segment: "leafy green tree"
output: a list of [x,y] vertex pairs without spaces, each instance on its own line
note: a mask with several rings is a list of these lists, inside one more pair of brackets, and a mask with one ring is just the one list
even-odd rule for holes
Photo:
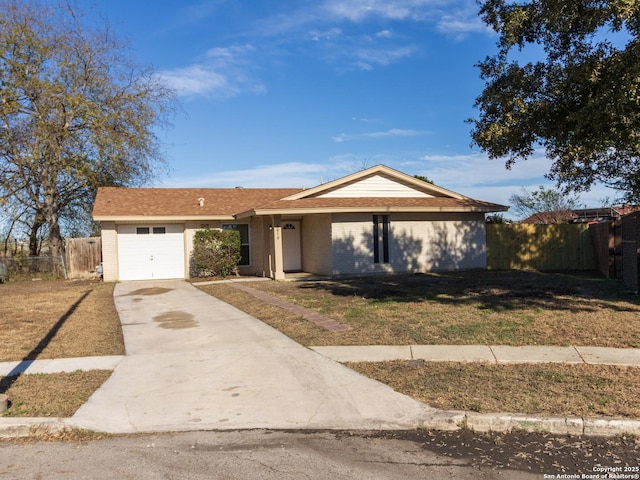
[[62,250],[61,218],[90,210],[98,186],[109,185],[139,185],[149,180],[163,161],[154,127],[165,122],[173,106],[174,92],[163,85],[153,70],[134,66],[125,48],[107,28],[90,24],[64,1],[28,0],[0,0],[0,200],[22,203],[35,219],[46,224],[51,255],[58,256]]
[[414,178],[421,180],[428,183],[433,184],[434,182],[429,179],[429,178],[425,176],[419,175],[415,174],[417,175],[414,175]]
[[506,224],[513,223],[502,214],[490,214],[492,215],[487,215],[485,219],[485,222],[489,224]]
[[471,119],[473,142],[486,151],[491,159],[504,158],[508,169],[516,162],[531,157],[537,148],[543,147],[552,164],[547,175],[566,191],[587,191],[596,180],[622,191],[628,201],[640,200],[640,42],[638,38],[640,27],[640,2],[625,0],[525,0],[521,1],[487,0],[480,3],[483,21],[499,34],[498,53],[488,57],[478,65],[486,86],[474,105],[481,111],[477,119]]
[[225,277],[233,274],[238,275],[238,264],[241,258],[241,245],[240,232],[236,230],[226,230],[206,229],[196,231],[194,237],[194,245],[192,255],[198,276],[220,276]]
[[543,214],[545,223],[566,223],[570,216],[570,212],[578,207],[579,203],[579,198],[571,195],[567,195],[561,191],[555,189],[539,186],[538,190],[530,192],[523,188],[521,193],[511,195],[509,200],[513,208],[513,212],[522,220],[536,214]]

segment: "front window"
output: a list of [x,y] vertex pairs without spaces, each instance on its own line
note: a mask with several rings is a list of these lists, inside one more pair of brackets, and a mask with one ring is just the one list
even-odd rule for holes
[[223,230],[234,230],[238,231],[240,235],[241,249],[241,257],[239,265],[250,265],[250,254],[249,231],[249,224],[223,224],[222,227]]

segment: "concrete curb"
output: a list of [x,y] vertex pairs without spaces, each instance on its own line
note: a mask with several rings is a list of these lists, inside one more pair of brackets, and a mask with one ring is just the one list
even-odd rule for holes
[[0,417],[0,438],[13,438],[28,437],[40,433],[45,434],[63,431],[69,428],[64,421],[68,419],[59,418],[9,417]]
[[[474,412],[438,410],[434,409],[432,415],[423,421],[419,428],[446,431],[454,431],[466,428],[475,432],[502,432],[521,431],[562,435],[611,437],[625,435],[640,435],[640,420],[623,419],[619,418],[569,417],[542,417],[523,414],[505,413],[492,413],[482,414]],[[0,418],[0,438],[14,438],[27,437],[41,433],[53,433],[75,428],[67,422],[71,419],[63,418],[15,418]]]
[[640,435],[640,421],[636,420],[616,418],[572,417],[546,417],[509,413],[494,413],[482,414],[473,412],[436,410],[432,416],[424,421],[421,428],[452,431],[464,428],[478,432],[499,432],[519,430],[530,432],[541,432],[559,435],[590,436],[599,436]]
[[[604,417],[568,417],[552,416],[548,417],[502,412],[481,414],[475,412],[433,409],[433,413],[415,427],[447,431],[453,431],[465,428],[478,432],[500,432],[518,430],[530,432],[543,432],[558,435],[591,436],[602,436],[606,437],[630,434],[640,436],[640,420]],[[69,423],[70,418],[0,417],[0,438],[11,438],[26,437],[40,433],[54,433],[75,427]]]

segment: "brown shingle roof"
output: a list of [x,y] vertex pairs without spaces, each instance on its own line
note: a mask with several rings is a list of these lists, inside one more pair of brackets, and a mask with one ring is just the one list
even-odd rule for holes
[[[98,189],[93,211],[94,218],[133,216],[192,217],[190,216],[203,217],[232,216],[237,213],[248,210],[298,192],[302,189],[210,188],[130,188],[104,187]],[[203,206],[198,205],[200,197],[204,199]]]

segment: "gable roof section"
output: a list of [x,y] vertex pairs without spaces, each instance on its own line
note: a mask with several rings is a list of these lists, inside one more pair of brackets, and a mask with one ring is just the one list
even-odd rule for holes
[[[161,219],[200,220],[204,218],[214,220],[233,220],[236,213],[250,209],[262,204],[269,203],[300,191],[302,189],[290,189],[218,188],[137,188],[103,187],[98,189],[93,211],[94,220],[99,221],[120,220],[148,220]],[[204,199],[201,207],[199,200]]]
[[[508,207],[492,203],[475,200],[452,191],[424,181],[382,165],[376,166],[306,190],[302,190],[289,196],[238,214],[238,219],[256,215],[327,213],[352,212],[486,212],[506,211]],[[377,185],[383,187],[384,191],[373,190],[367,193],[363,187]],[[358,190],[359,183],[362,195],[354,195]],[[393,188],[394,183],[400,188]]]
[[341,197],[340,192],[350,186],[375,176],[383,177],[399,184],[404,185],[415,192],[415,197],[431,196],[436,197],[447,197],[459,199],[464,199],[469,198],[462,195],[416,178],[383,165],[378,165],[312,188],[304,190],[291,195],[283,200],[296,200],[306,198],[329,196],[336,198]]

